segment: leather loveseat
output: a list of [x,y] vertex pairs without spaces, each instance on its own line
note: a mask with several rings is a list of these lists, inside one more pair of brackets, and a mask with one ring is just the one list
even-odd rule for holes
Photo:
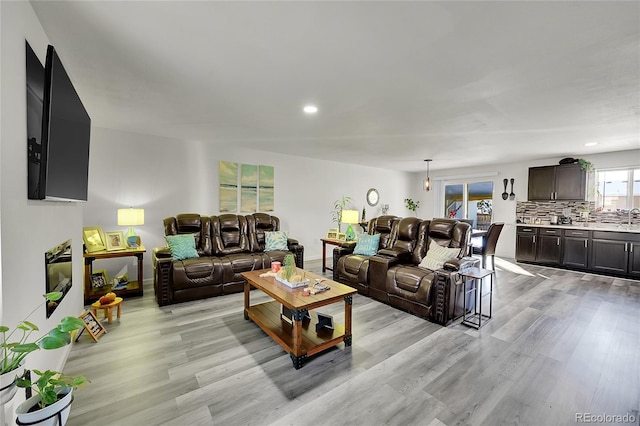
[[[442,219],[422,220],[412,217],[395,220],[386,246],[367,259],[367,271],[358,273],[362,277],[367,277],[366,283],[359,281],[356,287],[339,265],[349,265],[349,251],[352,247],[334,249],[334,265],[338,266],[334,271],[334,279],[358,289],[360,293],[434,322],[445,325],[462,315],[463,297],[460,270],[478,265],[478,260],[464,256],[467,252],[471,234],[470,224],[452,219]],[[449,249],[452,257],[443,263],[442,267],[431,269],[419,266],[428,253],[432,243]],[[438,247],[433,246],[433,251],[438,251]],[[471,301],[468,307],[474,307]]]
[[[334,263],[333,268],[333,280],[343,282],[357,289],[360,294],[368,295],[369,269],[369,260],[370,256],[361,254],[353,254],[355,244],[348,247],[338,247],[334,249],[333,259]],[[394,223],[400,219],[395,216],[391,215],[385,215],[369,221],[368,225],[367,234],[371,235],[380,234],[380,238],[378,250],[387,248],[394,238],[392,231]]]
[[245,216],[233,214],[225,214],[209,217],[191,213],[186,213],[164,219],[164,235],[193,234],[198,256],[181,260],[174,259],[168,247],[159,247],[153,249],[154,288],[157,301],[160,306],[243,291],[245,281],[240,273],[270,267],[271,261],[283,261],[285,255],[291,253],[295,255],[296,267],[303,268],[304,247],[295,239],[287,238],[287,250],[265,251],[265,232],[280,230],[280,218],[263,213],[256,213]]

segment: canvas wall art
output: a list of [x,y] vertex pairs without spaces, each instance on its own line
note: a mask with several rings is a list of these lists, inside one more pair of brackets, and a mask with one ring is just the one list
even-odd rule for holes
[[274,211],[274,167],[270,166],[260,165],[258,176],[259,176],[258,207],[259,211],[263,212]]
[[258,166],[254,165],[242,164],[241,167],[241,212],[248,213],[252,213],[257,211],[257,204]]
[[230,162],[220,161],[219,170],[220,168],[219,187],[219,208],[220,212],[237,212],[238,190],[238,164]]

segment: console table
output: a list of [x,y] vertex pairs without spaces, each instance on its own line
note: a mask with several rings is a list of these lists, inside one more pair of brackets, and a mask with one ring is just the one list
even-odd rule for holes
[[[136,248],[129,248],[121,250],[105,251],[100,251],[83,254],[84,260],[84,303],[89,304],[94,302],[100,297],[108,292],[113,291],[119,296],[143,296],[143,256],[146,251],[144,245]],[[137,280],[129,281],[127,287],[122,289],[112,290],[112,283],[107,283],[107,285],[98,289],[92,288],[91,281],[91,277],[93,270],[93,262],[98,259],[109,259],[127,257],[132,256],[137,258]]]

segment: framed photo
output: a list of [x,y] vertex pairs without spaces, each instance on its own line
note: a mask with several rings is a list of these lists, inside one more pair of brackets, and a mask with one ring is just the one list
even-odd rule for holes
[[125,289],[128,285],[129,283],[128,274],[123,274],[115,277],[114,280],[112,290],[118,290]]
[[97,226],[98,227],[83,227],[83,240],[85,247],[86,252],[89,253],[106,250],[106,243],[105,236],[101,227]]
[[126,242],[123,235],[122,231],[113,231],[111,232],[105,232],[106,246],[106,250],[110,251],[117,250],[122,250],[126,248]]
[[106,270],[95,270],[97,271],[93,271],[90,277],[91,286],[95,289],[99,289],[103,288],[107,286],[107,275]]
[[338,229],[336,228],[331,228],[328,230],[327,237],[327,238],[332,239],[337,239],[338,233]]
[[337,235],[337,239],[341,241],[346,241],[346,234],[344,233],[338,233]]

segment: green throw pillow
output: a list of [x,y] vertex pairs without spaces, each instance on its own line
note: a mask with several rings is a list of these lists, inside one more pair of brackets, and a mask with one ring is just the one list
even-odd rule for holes
[[363,234],[359,236],[353,253],[361,255],[371,256],[376,254],[378,250],[380,239],[380,234],[371,235]]
[[287,239],[287,233],[283,231],[265,231],[265,251],[284,251],[288,250]]
[[196,258],[199,256],[195,246],[195,239],[193,234],[180,234],[176,235],[172,235],[164,236],[171,252],[172,257],[176,260],[182,260],[192,258]]

